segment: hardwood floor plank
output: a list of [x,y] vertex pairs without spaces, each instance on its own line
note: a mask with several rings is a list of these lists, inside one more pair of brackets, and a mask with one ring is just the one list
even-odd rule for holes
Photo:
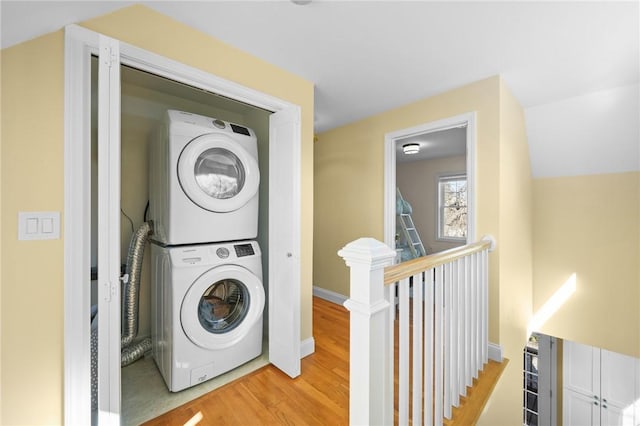
[[[316,352],[302,360],[302,375],[293,380],[270,364],[184,405],[166,413],[146,423],[147,426],[183,425],[195,416],[202,416],[198,426],[220,425],[347,425],[349,418],[349,312],[342,306],[314,297],[313,310],[314,319],[313,333],[316,344]],[[489,364],[479,378],[477,386],[470,390],[460,407],[454,410],[454,420],[445,422],[446,426],[474,424],[503,369],[506,362]]]
[[465,425],[475,425],[488,399],[492,392],[494,387],[509,361],[507,358],[501,363],[490,360],[484,367],[483,371],[479,375],[478,379],[474,379],[474,386],[467,389],[467,397],[461,397],[460,406],[453,409],[453,413],[452,420],[445,419],[444,426]]

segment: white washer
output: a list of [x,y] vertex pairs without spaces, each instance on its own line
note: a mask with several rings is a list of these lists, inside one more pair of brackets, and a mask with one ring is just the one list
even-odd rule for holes
[[252,129],[225,121],[181,111],[169,110],[160,129],[150,146],[149,218],[154,224],[154,239],[165,245],[172,245],[256,239],[258,224],[258,193],[260,178],[258,162],[257,139]]
[[154,359],[170,391],[175,392],[206,381],[249,361],[262,353],[263,312],[265,301],[265,292],[262,284],[261,253],[258,244],[253,241],[173,247],[165,247],[151,243],[152,321],[152,341]]

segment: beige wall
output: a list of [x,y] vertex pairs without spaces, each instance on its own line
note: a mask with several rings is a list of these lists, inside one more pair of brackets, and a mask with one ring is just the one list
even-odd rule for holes
[[400,162],[396,163],[396,183],[404,199],[410,203],[413,210],[412,219],[428,254],[446,250],[463,244],[459,243],[437,240],[438,177],[449,174],[466,172],[466,156],[454,156],[420,161]]
[[63,239],[44,241],[17,241],[17,211],[63,211],[63,37],[60,31],[2,51],[2,253],[2,319],[2,424],[61,424],[62,402],[63,308]]
[[536,179],[534,183],[534,200],[533,219],[535,235],[533,247],[534,262],[533,311],[537,311],[572,274],[576,273],[576,291],[540,329],[543,333],[640,358],[640,244],[638,238],[640,231],[640,172],[612,174]]
[[500,86],[500,146],[498,167],[500,173],[499,196],[499,237],[497,242],[500,253],[499,276],[500,343],[506,357],[511,360],[507,366],[490,399],[479,421],[478,425],[519,424],[522,420],[522,352],[528,338],[527,327],[531,317],[532,301],[532,202],[532,180],[523,109],[502,80]]
[[[344,295],[349,292],[348,271],[343,260],[335,253],[349,242],[361,237],[373,237],[383,241],[384,147],[385,134],[391,132],[474,111],[477,113],[477,160],[478,204],[477,235],[492,234],[499,240],[498,208],[499,158],[499,101],[500,77],[492,77],[457,89],[361,120],[352,124],[319,134],[315,147],[315,169],[314,192],[315,201],[314,244],[314,285]],[[491,282],[490,340],[494,342],[500,342],[498,323],[498,254],[490,256]]]
[[[2,377],[2,424],[62,424],[63,362],[63,239],[50,241],[17,241],[17,211],[63,210],[64,81],[63,68],[64,46],[62,31],[58,31],[2,51],[2,193],[2,293],[1,297]],[[313,84],[266,63],[142,6],[134,6],[84,23],[85,27],[302,106],[302,227],[301,282],[302,306],[301,339],[311,337],[311,291],[313,198]]]

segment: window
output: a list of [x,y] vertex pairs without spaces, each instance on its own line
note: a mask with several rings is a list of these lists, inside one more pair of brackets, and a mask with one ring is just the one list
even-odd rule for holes
[[465,241],[467,236],[467,182],[466,175],[462,174],[454,175],[444,176],[438,177],[438,233],[437,238],[441,240]]

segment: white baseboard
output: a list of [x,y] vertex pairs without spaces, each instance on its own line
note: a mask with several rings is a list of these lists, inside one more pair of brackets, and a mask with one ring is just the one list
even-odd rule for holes
[[303,358],[312,354],[315,352],[315,341],[313,337],[311,337],[301,341],[300,347],[301,357],[302,358]]
[[338,293],[328,290],[322,288],[317,286],[313,286],[313,295],[336,304],[343,305],[346,300],[348,300],[348,297]]
[[[348,298],[345,296],[338,293],[315,286],[313,286],[313,295],[328,301],[336,304],[343,305]],[[315,341],[313,337],[311,337],[301,342],[301,359],[315,352]]]
[[503,360],[503,353],[502,348],[500,345],[489,342],[488,347],[488,358],[497,362],[502,362]]

